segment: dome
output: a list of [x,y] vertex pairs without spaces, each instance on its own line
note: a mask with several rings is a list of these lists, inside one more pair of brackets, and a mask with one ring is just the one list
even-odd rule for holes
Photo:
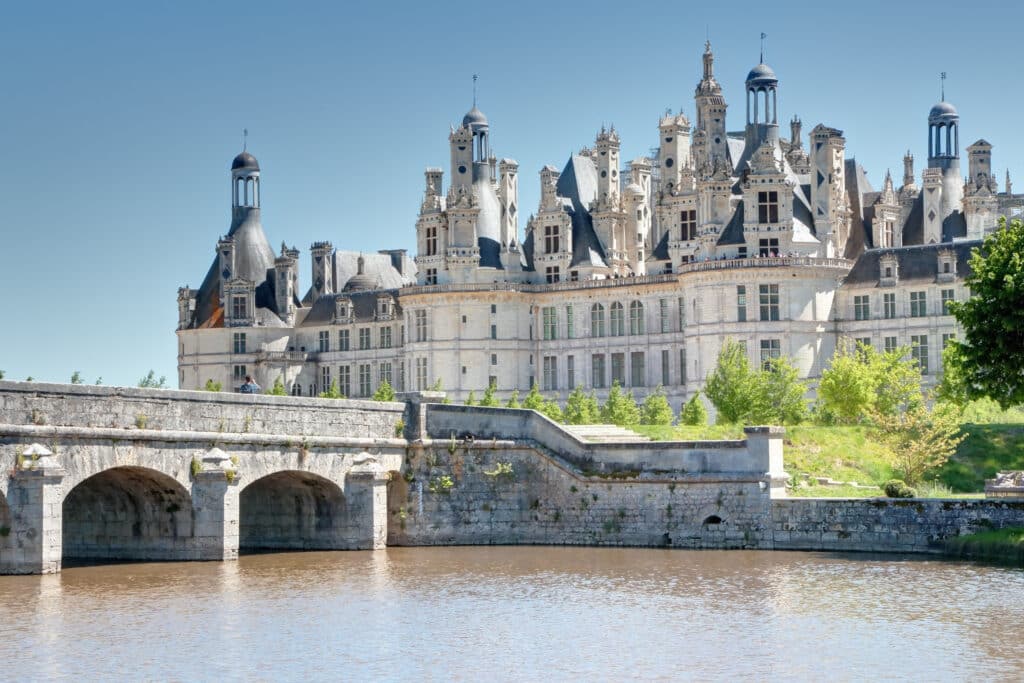
[[357,291],[374,289],[376,285],[376,279],[365,273],[365,259],[361,254],[357,260],[357,274],[352,276],[346,283],[343,289],[343,292]]
[[488,121],[486,116],[474,105],[472,109],[464,116],[462,124],[469,127],[474,131],[488,128]]
[[259,165],[255,157],[247,152],[243,151],[234,158],[231,166],[231,170],[244,169],[259,170]]
[[630,182],[626,187],[624,192],[628,195],[643,195],[644,191],[642,187],[638,184],[634,182]]
[[766,83],[770,82],[777,83],[778,80],[774,71],[767,64],[760,63],[751,70],[748,75],[746,80],[748,84],[753,82],[760,83]]
[[950,102],[943,101],[934,105],[931,109],[929,115],[929,119],[942,118],[958,118],[958,113],[956,108]]

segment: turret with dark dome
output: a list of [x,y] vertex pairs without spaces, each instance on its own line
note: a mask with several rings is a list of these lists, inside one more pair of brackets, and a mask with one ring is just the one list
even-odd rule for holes
[[746,81],[748,86],[755,85],[765,86],[778,84],[778,79],[772,68],[763,62],[753,68],[748,74]]
[[471,110],[464,115],[462,125],[471,129],[474,133],[480,130],[486,130],[489,128],[488,119],[480,109],[474,104]]
[[246,151],[243,151],[234,158],[230,170],[249,169],[258,171],[260,168],[258,162],[254,156]]
[[959,118],[957,108],[950,103],[945,101],[941,101],[933,106],[930,111],[929,116],[929,121],[940,120],[948,121]]

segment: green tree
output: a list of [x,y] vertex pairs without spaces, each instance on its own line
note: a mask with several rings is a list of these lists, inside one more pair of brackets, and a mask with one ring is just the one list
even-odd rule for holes
[[707,412],[702,400],[700,398],[700,393],[698,390],[684,406],[680,415],[680,423],[689,426],[702,426],[707,424]]
[[28,376],[27,376],[25,381],[28,382],[32,382],[34,381],[34,377],[30,375]]
[[531,386],[530,390],[525,398],[524,397],[522,408],[540,411],[544,402],[544,398],[535,382]]
[[319,393],[318,398],[340,399],[346,398],[340,391],[336,382],[332,382],[329,387],[327,391]]
[[5,375],[4,371],[2,370],[0,370],[0,380],[3,380]]
[[756,384],[759,396],[755,406],[761,410],[751,415],[752,422],[787,425],[798,424],[808,417],[808,405],[805,396],[808,388],[806,383],[799,380],[799,372],[787,358],[774,358],[768,361],[767,368],[758,373],[759,377]]
[[222,382],[216,382],[212,379],[208,379],[204,386],[204,390],[212,392],[218,392],[222,391]]
[[671,425],[675,417],[674,412],[669,404],[663,387],[660,383],[654,391],[646,396],[642,405],[640,423],[647,425]]
[[160,376],[159,379],[156,378],[154,370],[150,369],[148,374],[139,380],[137,386],[141,388],[154,388],[163,389],[167,388],[165,376]]
[[966,396],[972,399],[987,396],[998,402],[1003,409],[1024,403],[1024,281],[1024,222],[1014,218],[1008,225],[1002,217],[998,229],[986,237],[980,249],[973,250],[970,260],[970,271],[964,282],[970,288],[971,296],[967,301],[950,303],[950,310],[964,331],[964,340],[950,342],[956,350],[952,357],[962,375]]
[[920,482],[925,474],[943,465],[955,451],[957,447],[968,434],[960,433],[959,412],[956,407],[948,404],[938,403],[930,410],[923,404],[914,405],[902,412],[895,414],[874,413],[873,419],[876,424],[879,438],[886,448],[892,468],[909,484],[913,485]]
[[705,394],[717,410],[717,421],[732,424],[744,422],[759,396],[757,372],[750,368],[745,346],[731,339],[726,339],[719,354],[715,368],[708,377],[705,387]]
[[95,385],[98,386],[99,386],[103,384],[103,380],[102,376],[96,378]]
[[522,407],[519,399],[519,395],[518,390],[513,390],[512,394],[505,406],[507,408],[513,408],[517,409]]
[[80,371],[76,370],[72,374],[70,378],[70,384],[83,384],[83,380]]
[[282,396],[288,395],[286,389],[281,378],[277,377],[274,382],[273,387],[267,392],[269,395]]
[[469,394],[465,402],[465,406],[472,406],[477,405],[477,403],[474,390],[470,390]]
[[937,401],[955,406],[960,409],[965,408],[970,402],[966,382],[958,348],[952,344],[947,344],[942,354],[942,372],[940,381],[935,390],[934,396]]
[[641,417],[639,408],[633,396],[632,391],[625,393],[621,391],[618,381],[614,381],[610,391],[608,397],[601,409],[600,417],[603,422],[620,426],[635,425],[639,423]]
[[918,364],[911,356],[910,347],[903,346],[880,353],[869,347],[869,358],[878,379],[874,410],[885,415],[894,415],[900,412],[923,405],[920,368]]
[[597,423],[600,418],[600,409],[596,398],[593,394],[587,395],[578,384],[569,395],[564,412],[565,423],[577,425]]
[[564,413],[556,400],[550,399],[545,399],[542,403],[539,411],[553,421],[561,423],[564,422]]
[[500,403],[495,394],[496,390],[496,386],[494,382],[490,382],[481,399],[479,405],[485,407],[500,407]]
[[391,402],[395,400],[395,393],[390,383],[386,379],[381,382],[372,398],[374,401],[385,402]]
[[876,413],[890,416],[922,404],[921,377],[918,365],[910,356],[910,347],[901,347],[880,353],[869,345],[853,344],[848,340],[842,340],[827,367],[823,372],[818,392],[822,414],[837,422],[847,424],[869,419]]

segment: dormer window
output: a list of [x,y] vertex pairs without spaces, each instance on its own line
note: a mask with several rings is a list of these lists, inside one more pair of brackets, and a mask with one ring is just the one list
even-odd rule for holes
[[899,275],[897,257],[893,254],[889,253],[881,256],[879,260],[879,264],[880,286],[895,286],[898,280]]
[[346,297],[340,297],[335,300],[335,323],[346,323],[351,322],[354,312],[351,300]]
[[777,191],[763,191],[758,193],[758,223],[777,223],[779,220],[779,200]]
[[240,278],[236,278],[225,283],[224,300],[224,314],[226,326],[252,326],[255,308],[254,285],[248,281]]
[[943,249],[938,252],[938,273],[937,280],[940,282],[952,282],[956,276],[956,255],[953,250]]

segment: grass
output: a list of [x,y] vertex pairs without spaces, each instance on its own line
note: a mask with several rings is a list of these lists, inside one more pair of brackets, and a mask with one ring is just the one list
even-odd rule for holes
[[984,480],[994,477],[998,471],[1024,469],[1024,424],[966,424],[963,428],[969,435],[959,446],[956,453],[939,472],[937,479],[954,491],[984,491]]
[[1024,528],[1006,528],[993,530],[947,539],[944,544],[946,553],[962,558],[995,560],[1012,562],[1017,564],[1024,565]]

